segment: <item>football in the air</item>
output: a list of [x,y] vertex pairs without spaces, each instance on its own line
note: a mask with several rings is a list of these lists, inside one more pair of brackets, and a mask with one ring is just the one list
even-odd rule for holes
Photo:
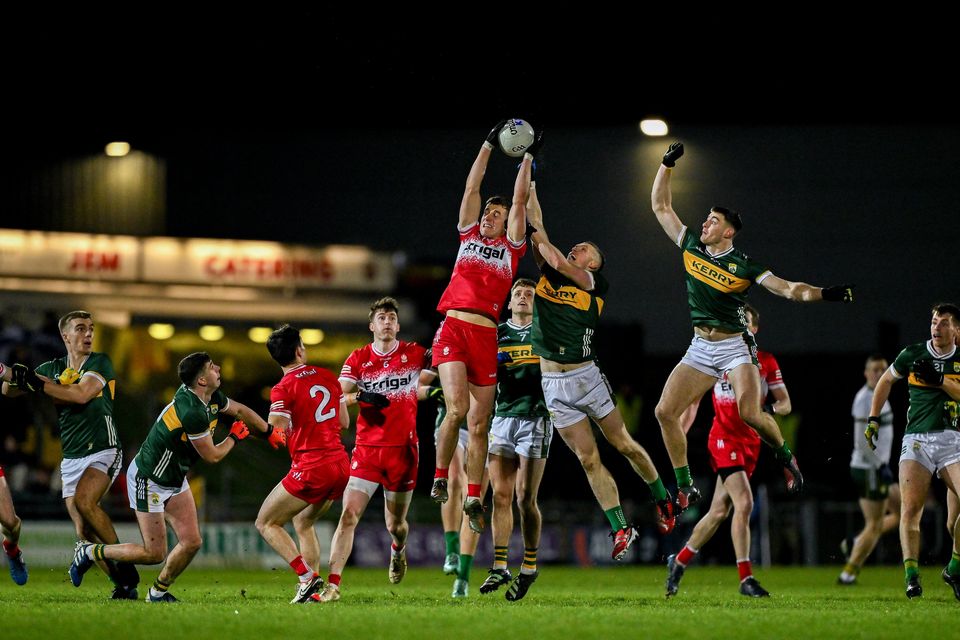
[[502,151],[507,155],[511,157],[522,157],[524,153],[534,141],[535,137],[535,133],[533,128],[528,121],[518,119],[511,119],[506,122],[499,133],[499,143]]

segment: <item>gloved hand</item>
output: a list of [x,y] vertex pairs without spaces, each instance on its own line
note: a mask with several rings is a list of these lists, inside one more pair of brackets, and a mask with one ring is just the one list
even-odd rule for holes
[[286,448],[287,437],[284,429],[277,428],[273,425],[268,425],[268,429],[265,436],[269,444],[276,450],[282,447]]
[[497,358],[498,365],[504,365],[502,364],[512,363],[513,361],[512,357],[509,352],[503,351],[498,351]]
[[532,156],[530,157],[536,158],[537,154],[541,151],[543,144],[543,131],[542,130],[535,132],[535,138],[533,143],[526,149],[524,153]]
[[374,392],[358,391],[356,397],[357,402],[370,405],[376,408],[381,409],[388,407],[390,403],[389,399],[384,395],[379,393]]
[[773,402],[771,403],[767,402],[763,404],[762,409],[765,412],[771,415],[775,415],[774,406]]
[[443,391],[442,387],[437,386],[435,387],[430,387],[426,394],[427,399],[431,399],[440,402],[444,402],[445,400]]
[[34,371],[22,363],[15,363],[12,367],[13,382],[15,386],[22,390],[34,393],[44,393],[44,381],[40,379]]
[[487,135],[485,139],[485,144],[489,144],[493,149],[499,145],[499,134],[501,130],[507,122],[507,119],[503,119],[495,125]]
[[918,360],[912,365],[911,370],[920,381],[925,384],[935,386],[941,386],[944,380],[944,376],[942,372],[937,370],[935,366],[931,360]]
[[227,437],[234,439],[236,444],[248,437],[250,433],[248,427],[243,421],[237,420],[233,424]]
[[855,285],[851,284],[843,284],[834,286],[826,287],[821,290],[823,301],[851,303],[854,299],[853,292]]
[[868,419],[864,434],[871,449],[876,450],[877,446],[877,442],[880,425],[880,418],[877,416],[870,416]]
[[663,157],[662,164],[667,167],[671,168],[675,166],[676,162],[684,153],[683,143],[678,141],[671,144]]

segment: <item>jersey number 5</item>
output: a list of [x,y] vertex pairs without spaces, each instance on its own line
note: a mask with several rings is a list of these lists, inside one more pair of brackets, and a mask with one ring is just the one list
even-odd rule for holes
[[326,410],[327,406],[330,402],[331,394],[327,388],[321,385],[315,385],[310,388],[310,394],[311,398],[315,398],[319,394],[322,396],[315,412],[315,419],[318,424],[336,416],[336,408],[332,408]]

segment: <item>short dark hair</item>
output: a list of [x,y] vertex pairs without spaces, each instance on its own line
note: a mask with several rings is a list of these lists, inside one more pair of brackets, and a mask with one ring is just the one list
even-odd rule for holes
[[511,201],[507,198],[503,196],[498,195],[494,195],[487,199],[481,211],[485,211],[489,206],[493,205],[497,205],[505,207],[509,213],[511,206]]
[[865,363],[865,366],[867,366],[871,363],[881,361],[886,362],[887,360],[882,354],[878,353],[873,353],[867,356]]
[[734,229],[736,234],[743,229],[743,223],[740,214],[727,208],[720,206],[713,206],[710,211],[721,215]]
[[377,312],[381,310],[393,312],[399,316],[398,307],[398,302],[392,297],[386,296],[381,298],[372,304],[368,316],[369,320],[371,323]]
[[269,337],[266,344],[268,351],[273,359],[282,367],[292,364],[296,358],[296,349],[300,347],[301,343],[300,331],[287,323],[273,332]]
[[182,383],[188,387],[193,387],[205,365],[213,359],[205,352],[196,352],[187,356],[181,360],[178,366],[178,375]]
[[536,289],[536,284],[533,280],[526,278],[518,278],[511,287],[511,295],[516,288],[521,286]]
[[70,321],[74,319],[91,319],[92,315],[88,312],[83,310],[74,310],[61,317],[58,322],[58,327],[61,333],[65,331]]
[[587,240],[583,242],[593,247],[597,253],[599,257],[599,264],[596,270],[598,272],[602,270],[605,265],[606,260],[605,255],[596,243],[590,240]]
[[746,302],[743,307],[744,314],[746,315],[747,313],[751,314],[753,318],[755,323],[759,324],[759,320],[760,316],[759,312],[753,306]]
[[960,326],[960,307],[952,303],[936,303],[932,309],[932,314],[938,315],[951,314],[953,319],[953,324]]

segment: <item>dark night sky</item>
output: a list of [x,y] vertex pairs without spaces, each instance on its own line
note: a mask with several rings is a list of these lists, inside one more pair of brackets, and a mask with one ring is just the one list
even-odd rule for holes
[[[645,141],[634,129],[644,115],[663,115],[689,146],[678,177],[675,204],[685,221],[695,225],[709,205],[724,203],[742,210],[751,226],[738,244],[786,277],[824,284],[854,279],[866,295],[846,317],[832,307],[800,308],[758,293],[778,328],[767,333],[787,350],[815,344],[823,326],[841,327],[826,336],[826,348],[873,349],[879,320],[900,318],[881,302],[894,295],[876,274],[898,252],[912,264],[922,264],[929,229],[943,223],[958,198],[956,149],[960,147],[949,83],[937,78],[940,46],[924,42],[922,64],[909,65],[917,51],[907,37],[864,44],[850,40],[841,24],[821,33],[707,34],[635,24],[598,32],[539,32],[533,19],[520,45],[490,36],[524,31],[501,14],[464,34],[409,16],[389,29],[314,11],[224,21],[159,19],[158,35],[128,33],[118,42],[107,37],[115,23],[66,41],[49,31],[43,46],[20,54],[12,71],[11,148],[37,141],[28,158],[39,163],[99,151],[106,140],[119,138],[168,159],[170,234],[263,237],[314,243],[358,243],[407,251],[414,259],[453,260],[449,237],[467,168],[486,131],[500,117],[525,116],[549,135],[540,180],[554,239],[565,245],[588,235],[610,248],[613,284],[623,297],[610,306],[613,321],[645,320],[648,346],[682,343],[689,331],[670,243],[651,223],[648,192],[662,144]],[[959,285],[897,272],[892,289],[914,287],[912,294],[897,294],[906,312],[940,297],[958,297]],[[512,164],[498,157],[485,182],[498,192],[510,190]],[[664,284],[651,291],[633,285],[651,279]]]

